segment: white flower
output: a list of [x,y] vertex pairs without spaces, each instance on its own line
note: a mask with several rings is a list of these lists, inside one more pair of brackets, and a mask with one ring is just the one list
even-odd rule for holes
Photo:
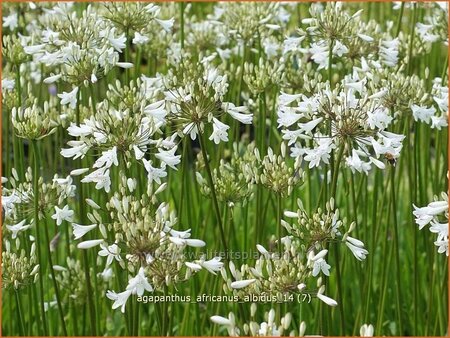
[[175,166],[179,164],[181,160],[181,155],[175,155],[176,149],[177,151],[176,147],[175,147],[171,149],[167,151],[166,151],[159,149],[159,152],[154,156],[166,164],[170,167],[175,170],[178,170]]
[[211,316],[210,319],[213,323],[220,325],[231,326],[232,324],[232,322],[227,318],[216,315],[215,316]]
[[313,256],[313,252],[311,250],[309,254],[309,259],[313,264],[313,269],[312,273],[313,277],[316,277],[319,273],[321,270],[325,275],[329,276],[329,273],[330,265],[326,262],[324,258],[329,250],[323,249],[325,250],[322,250],[317,254]]
[[210,260],[206,261],[202,260],[198,261],[196,261],[200,266],[204,268],[210,272],[214,274],[216,274],[216,272],[221,270],[223,266],[223,263],[219,261],[222,259],[219,257],[215,257]]
[[127,62],[117,62],[116,64],[119,68],[128,69],[133,67],[133,63]]
[[105,172],[104,168],[100,168],[95,171],[84,177],[81,181],[83,183],[87,183],[91,182],[96,183],[95,187],[97,190],[104,189],[107,194],[110,190],[111,182],[109,169],[108,168]]
[[399,54],[398,48],[400,43],[398,38],[392,39],[394,40],[381,41],[380,50],[380,58],[382,62],[386,65],[390,67],[394,67],[397,64],[398,60],[398,52]]
[[99,245],[104,242],[103,239],[95,239],[93,240],[89,240],[82,242],[80,242],[77,246],[77,248],[82,249],[87,249],[92,248],[98,245]]
[[17,237],[18,233],[22,231],[26,230],[32,226],[30,224],[26,225],[25,224],[26,220],[22,220],[22,221],[16,224],[12,225],[6,225],[6,228],[12,232],[12,239],[18,238]]
[[332,143],[332,139],[328,138],[319,138],[317,141],[318,147],[311,149],[305,149],[306,157],[305,155],[304,159],[309,162],[309,168],[318,167],[322,160],[325,164],[329,164],[330,154],[332,150],[336,146]]
[[18,27],[18,14],[14,12],[9,15],[4,17],[3,18],[3,27],[9,28],[11,31]]
[[86,225],[85,226],[74,223],[72,223],[73,232],[74,236],[74,239],[77,240],[84,236],[85,234],[94,229],[98,226],[96,225],[98,224]]
[[219,144],[221,140],[227,142],[228,140],[228,135],[227,131],[229,128],[229,126],[223,123],[217,119],[213,117],[213,131],[210,137],[209,136],[209,140],[213,140],[215,144]]
[[44,83],[46,84],[50,84],[55,82],[60,79],[62,75],[60,74],[56,74],[58,75],[53,75],[48,77],[43,80]]
[[368,115],[367,121],[371,129],[373,129],[377,128],[381,130],[383,130],[387,128],[392,121],[393,119],[388,113],[388,109],[383,107],[378,107],[372,111],[368,111],[367,115]]
[[374,329],[373,325],[369,324],[363,324],[360,329],[360,336],[363,337],[372,337],[374,333]]
[[346,160],[346,164],[351,168],[352,172],[355,172],[355,170],[359,172],[363,172],[368,175],[368,173],[371,168],[370,162],[363,162],[360,158],[358,153],[359,152],[354,149],[352,149],[352,155],[347,157]]
[[95,168],[99,168],[103,167],[104,168],[108,168],[112,166],[113,163],[116,166],[118,166],[117,149],[115,145],[111,150],[103,151],[101,156],[97,159],[93,166]]
[[348,53],[348,48],[338,40],[336,40],[333,49],[333,54],[334,54],[340,57],[345,54]]
[[347,246],[352,252],[355,257],[360,261],[365,259],[368,252],[364,247],[364,243],[361,241],[347,235],[345,243]]
[[110,281],[114,274],[113,275],[113,270],[110,268],[105,268],[100,274],[99,272],[99,276],[106,282]]
[[448,126],[447,117],[445,116],[431,116],[431,128],[441,130],[442,127],[446,127]]
[[161,100],[146,106],[144,109],[144,113],[149,115],[157,122],[164,123],[167,115],[167,111],[165,108],[165,100]]
[[170,33],[171,29],[173,26],[174,22],[174,18],[172,18],[167,20],[163,20],[155,18],[155,20],[166,32]]
[[140,268],[137,275],[129,280],[128,285],[126,289],[127,290],[131,291],[132,294],[137,294],[138,296],[142,296],[145,290],[146,291],[153,292],[153,288],[149,283],[146,276],[145,275],[143,267],[140,267]]
[[331,266],[322,258],[318,258],[320,259],[315,260],[313,264],[313,267],[312,276],[316,277],[319,273],[321,271],[327,276],[331,275],[329,270]]
[[112,308],[113,309],[117,309],[115,308],[121,307],[121,312],[124,313],[125,311],[126,302],[131,295],[131,290],[127,290],[123,292],[118,294],[113,291],[108,290],[106,295],[109,299],[114,301]]
[[144,157],[142,160],[145,168],[147,172],[147,176],[150,183],[154,181],[158,183],[159,184],[161,184],[161,178],[167,177],[167,173],[165,169],[165,165],[161,168],[157,168],[152,166],[152,161],[150,160],[146,160]]
[[416,26],[416,31],[423,41],[432,43],[437,41],[439,38],[439,36],[435,34],[431,34],[430,31],[433,27],[433,25],[428,25],[421,23],[417,23]]
[[74,211],[69,209],[68,204],[61,209],[57,206],[53,207],[55,208],[55,214],[52,215],[51,218],[56,220],[56,222],[58,226],[62,224],[63,221],[66,221],[71,222],[74,214]]
[[243,280],[235,281],[230,284],[231,288],[235,289],[239,289],[244,288],[250,285],[256,281],[256,279],[250,279],[248,280]]
[[411,107],[412,113],[413,111],[413,116],[415,121],[421,121],[426,123],[430,123],[430,118],[435,115],[436,109],[432,106],[429,108],[421,106],[415,105],[417,104],[412,104]]
[[323,285],[319,290],[317,294],[317,297],[326,304],[333,307],[338,305],[338,303],[333,299],[329,297],[324,295],[323,293],[325,289],[325,288]]
[[61,104],[64,105],[69,104],[70,108],[74,109],[76,108],[77,100],[77,94],[79,89],[80,88],[76,87],[70,92],[64,92],[64,90],[62,94],[57,94],[57,95],[61,100]]
[[142,45],[146,43],[150,40],[148,37],[143,35],[136,31],[134,35],[133,41],[132,39],[133,44],[140,45]]
[[315,63],[319,65],[318,70],[326,68],[327,70],[328,66],[328,54],[329,54],[327,45],[323,44],[323,40],[319,43],[312,43],[309,49],[309,51],[311,54],[311,58]]
[[119,262],[122,260],[120,254],[120,248],[116,245],[118,244],[113,244],[109,246],[107,246],[103,243],[100,244],[101,249],[98,253],[99,256],[103,257],[107,257],[106,267],[107,267],[112,264],[112,263],[114,259]]
[[3,78],[1,84],[2,91],[6,90],[10,91],[14,89],[15,85],[15,80],[13,79]]
[[222,105],[224,110],[229,114],[235,119],[244,124],[252,124],[253,114],[249,113],[248,112],[248,108],[244,106],[242,106],[236,107],[233,103],[227,102],[229,103],[223,103]]

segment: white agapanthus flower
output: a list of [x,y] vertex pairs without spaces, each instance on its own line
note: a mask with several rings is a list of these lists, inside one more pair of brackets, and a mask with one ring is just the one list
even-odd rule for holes
[[428,224],[430,232],[435,233],[437,237],[434,243],[438,248],[438,253],[444,253],[448,256],[449,255],[448,244],[448,216],[449,214],[448,197],[447,193],[442,193],[440,199],[435,198],[435,200],[424,207],[418,207],[413,205],[414,209],[413,213],[415,217],[415,221],[421,231]]

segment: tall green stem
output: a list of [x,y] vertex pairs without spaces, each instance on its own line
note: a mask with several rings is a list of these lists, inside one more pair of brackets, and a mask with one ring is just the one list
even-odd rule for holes
[[64,313],[62,307],[59,290],[54,271],[53,266],[50,247],[50,240],[48,228],[47,224],[45,224],[45,231],[44,231],[46,239],[47,254],[48,258],[49,267],[55,292],[56,300],[61,322],[64,335],[67,336],[67,331],[64,317]]
[[[90,267],[87,250],[83,250],[83,262],[86,282],[87,292],[87,301],[89,309],[90,314],[91,328],[91,334],[95,336],[97,331],[96,328],[96,314],[93,294],[90,275]],[[84,222],[86,213],[85,212],[83,185],[80,180],[78,185],[78,189],[79,197],[78,201],[79,211],[80,217],[82,222]],[[80,109],[81,91],[79,91],[78,94],[76,110],[76,122],[79,127],[81,122]],[[81,168],[82,166],[81,159],[78,159],[78,167]]]
[[[215,211],[216,216],[216,220],[219,226],[222,244],[224,248],[226,260],[228,260],[228,248],[224,230],[221,217],[218,203],[215,190],[214,183],[213,179],[205,146],[204,134],[201,132],[199,132],[199,137],[201,149],[207,173],[208,181],[210,188],[213,202],[213,206]],[[201,130],[199,126],[199,131]]]
[[48,335],[48,330],[45,311],[44,302],[43,274],[43,269],[41,251],[41,242],[39,224],[39,192],[40,164],[40,160],[38,148],[36,140],[32,140],[32,147],[34,155],[33,178],[33,191],[34,213],[34,221],[36,237],[36,247],[37,257],[40,269],[39,274],[39,283],[40,305],[41,315],[42,319],[42,323],[44,330],[44,335]]

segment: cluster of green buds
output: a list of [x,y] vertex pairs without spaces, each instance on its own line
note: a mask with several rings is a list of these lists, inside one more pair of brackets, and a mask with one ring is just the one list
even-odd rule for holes
[[[213,175],[214,187],[216,194],[218,200],[226,203],[230,206],[241,202],[245,204],[253,197],[253,188],[255,181],[256,174],[254,164],[257,159],[254,152],[255,146],[253,142],[248,145],[233,143],[233,152],[229,160],[221,159],[218,167],[213,170]],[[196,175],[202,194],[210,197],[211,191],[207,181],[201,173],[204,168],[204,160],[199,152],[197,163],[197,171]]]
[[[277,321],[276,311],[273,308],[264,314],[264,321],[262,322],[258,321],[256,317],[257,309],[256,303],[252,303],[250,310],[250,321],[239,325],[236,321],[235,315],[231,312],[229,314],[227,318],[216,315],[209,318],[214,323],[223,326],[227,329],[229,336],[233,337],[236,336],[267,337],[282,336],[286,334],[290,326],[292,319],[292,315],[288,312]],[[299,333],[298,335],[293,329],[289,334],[291,336],[304,336],[306,326],[305,322],[300,322]]]
[[305,287],[311,275],[312,270],[308,263],[308,257],[299,240],[293,240],[289,237],[281,238],[282,248],[281,252],[270,252],[260,245],[256,246],[261,255],[256,261],[253,267],[243,263],[240,269],[236,269],[233,262],[229,264],[231,276],[228,276],[226,271],[221,271],[225,281],[224,290],[227,293],[231,293],[243,300],[252,295],[267,296],[260,299],[265,302],[286,302],[292,300],[292,295],[294,295],[306,292]]
[[[312,18],[305,19],[302,21],[310,26],[306,29],[306,33],[314,36],[314,40],[324,40],[330,42],[338,40],[342,42],[346,41],[353,36],[354,27],[357,25],[356,19],[359,15],[361,11],[356,12],[355,14],[351,15],[342,9],[342,3],[337,2],[335,3],[327,3],[323,11],[320,5],[312,6],[310,8],[310,13]],[[300,33],[304,33],[301,29]]]
[[[137,273],[142,266],[149,281],[156,290],[163,290],[165,286],[185,281],[197,270],[188,269],[186,252],[187,246],[196,247],[201,247],[205,245],[203,241],[191,238],[190,230],[182,231],[177,231],[173,229],[177,221],[175,214],[166,203],[157,204],[155,196],[164,190],[167,184],[162,184],[153,194],[145,193],[138,197],[131,193],[136,190],[136,180],[128,179],[122,174],[120,188],[106,204],[104,210],[92,201],[87,202],[94,210],[88,214],[89,221],[99,225],[100,232],[105,241],[109,242],[114,241],[113,245],[102,244],[103,251],[114,257],[122,268],[126,269],[131,273]],[[107,218],[103,216],[106,212]]]
[[2,251],[2,262],[1,266],[2,270],[2,278],[3,288],[7,289],[12,288],[16,290],[27,286],[37,281],[39,270],[39,266],[37,263],[37,259],[35,251],[36,246],[34,242],[31,246],[30,254],[28,256],[24,249],[20,249],[20,253],[11,252],[11,247],[9,241],[5,241],[6,251]]
[[30,56],[25,52],[24,48],[21,43],[20,38],[14,35],[7,35],[3,37],[3,45],[2,52],[4,59],[6,63],[17,68],[22,64],[30,60]]
[[229,34],[239,40],[243,40],[246,45],[251,46],[256,41],[270,34],[271,30],[279,28],[278,23],[276,20],[276,15],[280,7],[279,3],[273,2],[262,3],[254,2],[247,2],[243,3],[231,3],[224,6],[223,21],[228,30]]
[[153,99],[156,94],[155,92],[149,92],[140,78],[135,81],[133,79],[128,85],[124,85],[118,80],[116,80],[115,84],[108,84],[108,89],[106,93],[107,106],[103,107],[105,110],[114,109],[118,111],[128,110],[132,116],[141,113],[150,100]]
[[170,70],[166,78],[165,83],[167,89],[166,96],[171,113],[168,117],[178,125],[189,129],[185,131],[182,127],[183,134],[187,134],[194,125],[202,125],[212,120],[212,117],[218,117],[224,113],[224,111],[221,104],[228,87],[227,76],[219,74],[217,69],[204,63],[195,61],[191,58],[184,58],[175,70]]
[[292,54],[285,55],[284,83],[283,87],[291,89],[295,92],[302,91],[305,95],[309,95],[313,94],[318,83],[322,83],[322,74],[316,70],[311,62],[306,62],[300,57],[296,55]]
[[295,223],[291,224],[284,220],[281,221],[289,234],[301,240],[304,250],[319,249],[324,248],[328,242],[335,241],[338,235],[340,234],[338,229],[342,226],[343,222],[339,218],[339,209],[335,209],[334,200],[333,198],[326,203],[325,210],[323,210],[319,207],[311,216],[304,208],[302,202],[299,198],[297,201],[298,208],[297,212],[285,211],[284,215],[289,218],[296,219]]
[[[281,145],[281,152],[277,156],[269,146],[267,154],[260,162],[260,173],[257,177],[257,183],[260,183],[268,189],[282,196],[289,196],[292,192],[294,187],[304,180],[304,173],[301,167],[301,158],[296,158],[293,166],[290,166],[286,158],[286,145],[284,141]],[[258,159],[260,157],[258,149],[255,149],[255,153]]]
[[103,17],[111,22],[114,26],[118,28],[120,33],[125,33],[127,37],[130,37],[131,33],[137,32],[144,35],[150,29],[152,22],[157,21],[166,31],[169,30],[173,23],[173,19],[165,20],[158,19],[158,16],[161,10],[160,6],[155,5],[151,3],[131,2],[109,2],[104,4],[101,12]]
[[[12,176],[8,182],[12,188],[3,187],[2,192],[2,198],[5,215],[5,220],[6,224],[12,224],[21,220],[33,217],[34,213],[33,195],[34,197],[33,185],[32,170],[29,166],[25,174],[25,180],[20,182],[17,172],[13,167],[12,172]],[[48,212],[54,210],[55,206],[60,206],[66,203],[67,200],[75,195],[76,186],[72,184],[72,179],[69,175],[65,178],[59,178],[56,173],[51,182],[45,182],[43,177],[39,177],[38,183],[39,191],[39,198],[38,205],[39,219],[43,219]]]
[[431,103],[426,87],[425,80],[416,75],[405,75],[403,71],[403,66],[401,66],[398,72],[393,72],[386,69],[382,70],[379,74],[375,73],[374,80],[371,84],[374,87],[373,92],[379,92],[381,89],[386,91],[381,100],[382,104],[397,116],[410,113],[410,108],[412,104],[416,104],[421,105],[425,103]]
[[[68,296],[75,304],[80,305],[84,305],[86,302],[88,293],[87,289],[86,276],[84,268],[79,260],[68,257],[66,261],[67,266],[65,267],[57,265],[53,265],[53,269],[57,272],[56,279],[60,287],[63,292],[69,292]],[[103,292],[107,291],[106,290],[106,283],[102,283],[100,278],[96,280],[100,283],[96,285],[101,288],[104,284]],[[91,266],[90,271],[90,276],[94,276],[94,270]],[[100,288],[100,293],[102,290]],[[93,280],[90,282],[93,283]],[[111,273],[112,276],[112,270]]]
[[264,60],[263,58],[259,58],[259,62],[256,66],[252,63],[245,62],[244,67],[244,72],[243,79],[249,88],[251,92],[255,95],[259,94],[265,91],[268,87],[273,86],[280,86],[284,81],[284,68],[285,68],[283,59],[274,61],[268,60]]
[[3,77],[2,82],[2,101],[3,109],[6,111],[12,111],[13,108],[18,106],[19,104],[19,96],[16,89],[14,80],[11,80],[6,77]]
[[50,105],[49,101],[45,101],[43,105],[43,110],[41,105],[39,105],[37,99],[29,106],[24,108],[18,107],[20,108],[14,107],[12,110],[12,121],[17,137],[33,140],[39,140],[56,132],[58,124],[52,116],[56,116],[56,109]]

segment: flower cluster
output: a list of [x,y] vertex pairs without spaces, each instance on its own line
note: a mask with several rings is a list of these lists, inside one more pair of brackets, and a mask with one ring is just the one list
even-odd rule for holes
[[190,278],[192,274],[204,269],[214,273],[222,268],[221,258],[216,257],[208,261],[203,258],[191,262],[186,259],[185,253],[188,247],[198,248],[207,245],[201,240],[191,238],[191,230],[180,231],[173,229],[177,221],[174,213],[165,202],[155,206],[155,196],[162,192],[167,185],[163,185],[155,191],[148,191],[137,198],[133,193],[136,188],[137,181],[121,175],[121,185],[103,208],[91,200],[87,200],[88,205],[94,210],[88,214],[88,218],[93,224],[87,225],[73,224],[73,234],[77,240],[98,229],[102,238],[85,240],[77,244],[78,249],[88,249],[100,246],[99,256],[106,258],[105,266],[102,275],[110,274],[111,265],[115,262],[122,268],[136,275],[129,282],[126,290],[120,293],[108,290],[107,297],[114,300],[113,309],[121,307],[123,313],[128,298],[132,295],[142,296],[145,291],[151,292],[163,290],[165,286],[182,282]]
[[449,211],[448,196],[446,193],[442,193],[440,199],[435,196],[435,200],[424,207],[418,207],[414,205],[414,211],[415,221],[421,231],[425,226],[429,225],[429,230],[437,235],[436,241],[434,243],[438,248],[438,253],[444,253],[448,256],[449,255],[448,244],[448,229]]
[[[275,311],[272,307],[269,312],[265,314],[265,321],[260,323],[255,321],[255,315],[257,308],[256,304],[254,302],[251,306],[251,321],[248,323],[244,323],[242,327],[239,327],[236,322],[236,318],[232,312],[229,313],[228,318],[216,315],[210,318],[211,321],[216,324],[226,328],[229,336],[234,337],[243,335],[255,337],[268,337],[283,336],[283,333],[287,331],[292,321],[292,315],[289,313],[285,314],[278,323],[275,319],[276,315]],[[295,331],[290,331],[290,336],[294,335],[302,337],[304,334],[306,327],[305,323],[303,321],[300,325],[300,331],[298,335],[295,334]]]

